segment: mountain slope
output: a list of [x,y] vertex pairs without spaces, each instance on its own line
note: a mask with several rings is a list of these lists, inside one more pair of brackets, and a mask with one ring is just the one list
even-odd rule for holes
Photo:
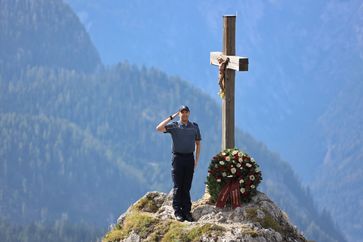
[[320,175],[313,183],[312,189],[316,192],[319,206],[329,209],[335,219],[340,225],[350,241],[363,241],[363,226],[362,222],[363,210],[362,198],[363,190],[363,170],[362,166],[363,156],[363,121],[361,113],[363,109],[363,85],[361,81],[350,81],[340,92],[325,113],[321,116],[320,121],[321,126],[325,134],[326,153],[324,162],[319,168]]
[[64,67],[64,68],[87,72],[95,70],[101,63],[98,53],[93,45],[87,32],[77,17],[68,5],[64,4],[62,0],[1,0],[0,5],[0,73],[4,75],[9,74],[13,75],[18,74],[20,69],[30,66]]
[[[0,113],[1,135],[0,146],[0,195],[0,212],[3,217],[16,224],[27,224],[34,221],[47,222],[52,222],[65,215],[74,223],[84,222],[100,226],[107,220],[112,220],[118,210],[116,206],[128,206],[128,201],[118,201],[119,194],[128,193],[128,200],[138,196],[143,190],[140,182],[132,169],[113,156],[111,151],[89,133],[81,129],[76,125],[66,120],[54,118],[49,116],[13,113]],[[114,182],[120,180],[124,182],[113,186]],[[127,184],[133,184],[132,188]]]
[[100,238],[104,231],[98,227],[87,224],[82,224],[69,222],[67,216],[65,215],[53,222],[44,224],[39,222],[34,222],[24,225],[16,225],[4,219],[0,218],[0,237],[2,242],[15,242],[22,241],[33,242],[46,241],[69,242],[85,242],[96,241],[96,238]]

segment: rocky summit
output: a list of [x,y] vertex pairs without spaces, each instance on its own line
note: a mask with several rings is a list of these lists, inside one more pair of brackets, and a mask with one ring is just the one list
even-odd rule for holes
[[101,241],[211,241],[219,242],[238,241],[259,241],[263,242],[286,241],[307,241],[302,234],[289,220],[287,214],[278,207],[267,195],[260,191],[247,203],[242,203],[242,206],[235,209],[229,206],[222,208],[218,208],[210,202],[210,198],[207,192],[200,200],[192,202],[192,214],[195,221],[191,222],[186,221],[180,222],[175,219],[172,204],[172,189],[168,194],[156,191],[148,192],[141,198],[128,208],[126,212],[119,217],[116,224],[112,224]]

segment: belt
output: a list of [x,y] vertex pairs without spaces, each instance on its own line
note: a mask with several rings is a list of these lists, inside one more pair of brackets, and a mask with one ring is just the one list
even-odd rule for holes
[[193,152],[189,153],[185,153],[173,152],[173,154],[183,156],[189,156],[195,154]]

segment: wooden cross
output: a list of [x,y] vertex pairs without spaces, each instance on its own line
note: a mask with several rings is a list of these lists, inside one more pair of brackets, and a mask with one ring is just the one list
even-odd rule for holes
[[210,63],[214,65],[220,65],[219,60],[224,59],[222,60],[230,59],[227,63],[224,75],[224,92],[225,94],[222,100],[222,150],[235,147],[235,139],[234,135],[235,123],[235,117],[234,113],[235,105],[235,99],[234,95],[235,89],[235,71],[248,71],[248,57],[243,57],[235,56],[235,28],[236,16],[232,15],[224,15],[223,18],[223,25],[224,29],[223,36],[223,52],[210,52]]

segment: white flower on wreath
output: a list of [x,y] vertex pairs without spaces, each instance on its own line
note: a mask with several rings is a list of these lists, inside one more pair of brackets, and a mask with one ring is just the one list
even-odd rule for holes
[[239,158],[238,161],[241,162],[244,160],[241,158]]
[[256,186],[252,184],[251,187],[252,188],[254,189],[255,187]]
[[222,165],[224,165],[224,161],[220,161],[218,162]]
[[241,179],[240,178],[239,183],[243,184],[241,183],[244,183],[244,181],[245,180]]
[[222,155],[225,156],[227,154],[224,152],[222,152]]
[[223,172],[222,175],[224,177],[227,175],[226,172]]
[[219,179],[216,179],[217,182],[221,182],[221,179],[217,178]]
[[230,157],[228,156],[227,155],[225,159],[227,160],[225,161],[230,161]]
[[255,180],[255,176],[254,175],[251,175],[249,176],[250,180],[253,180],[251,181]]
[[216,169],[218,166],[218,164],[215,164]]
[[232,153],[232,155],[234,155],[238,153],[237,149],[236,151],[235,149]]
[[260,168],[258,167],[254,170],[257,172],[261,171],[260,170]]
[[240,157],[242,157],[243,153],[242,155],[242,152],[239,152],[238,155]]
[[245,193],[245,188],[242,188],[240,189],[241,193]]
[[234,174],[236,173],[236,168],[233,167],[231,170],[231,173]]
[[238,163],[236,165],[238,168],[242,166],[240,165],[242,164]]
[[251,164],[247,162],[246,165],[248,167],[252,167],[252,164]]

